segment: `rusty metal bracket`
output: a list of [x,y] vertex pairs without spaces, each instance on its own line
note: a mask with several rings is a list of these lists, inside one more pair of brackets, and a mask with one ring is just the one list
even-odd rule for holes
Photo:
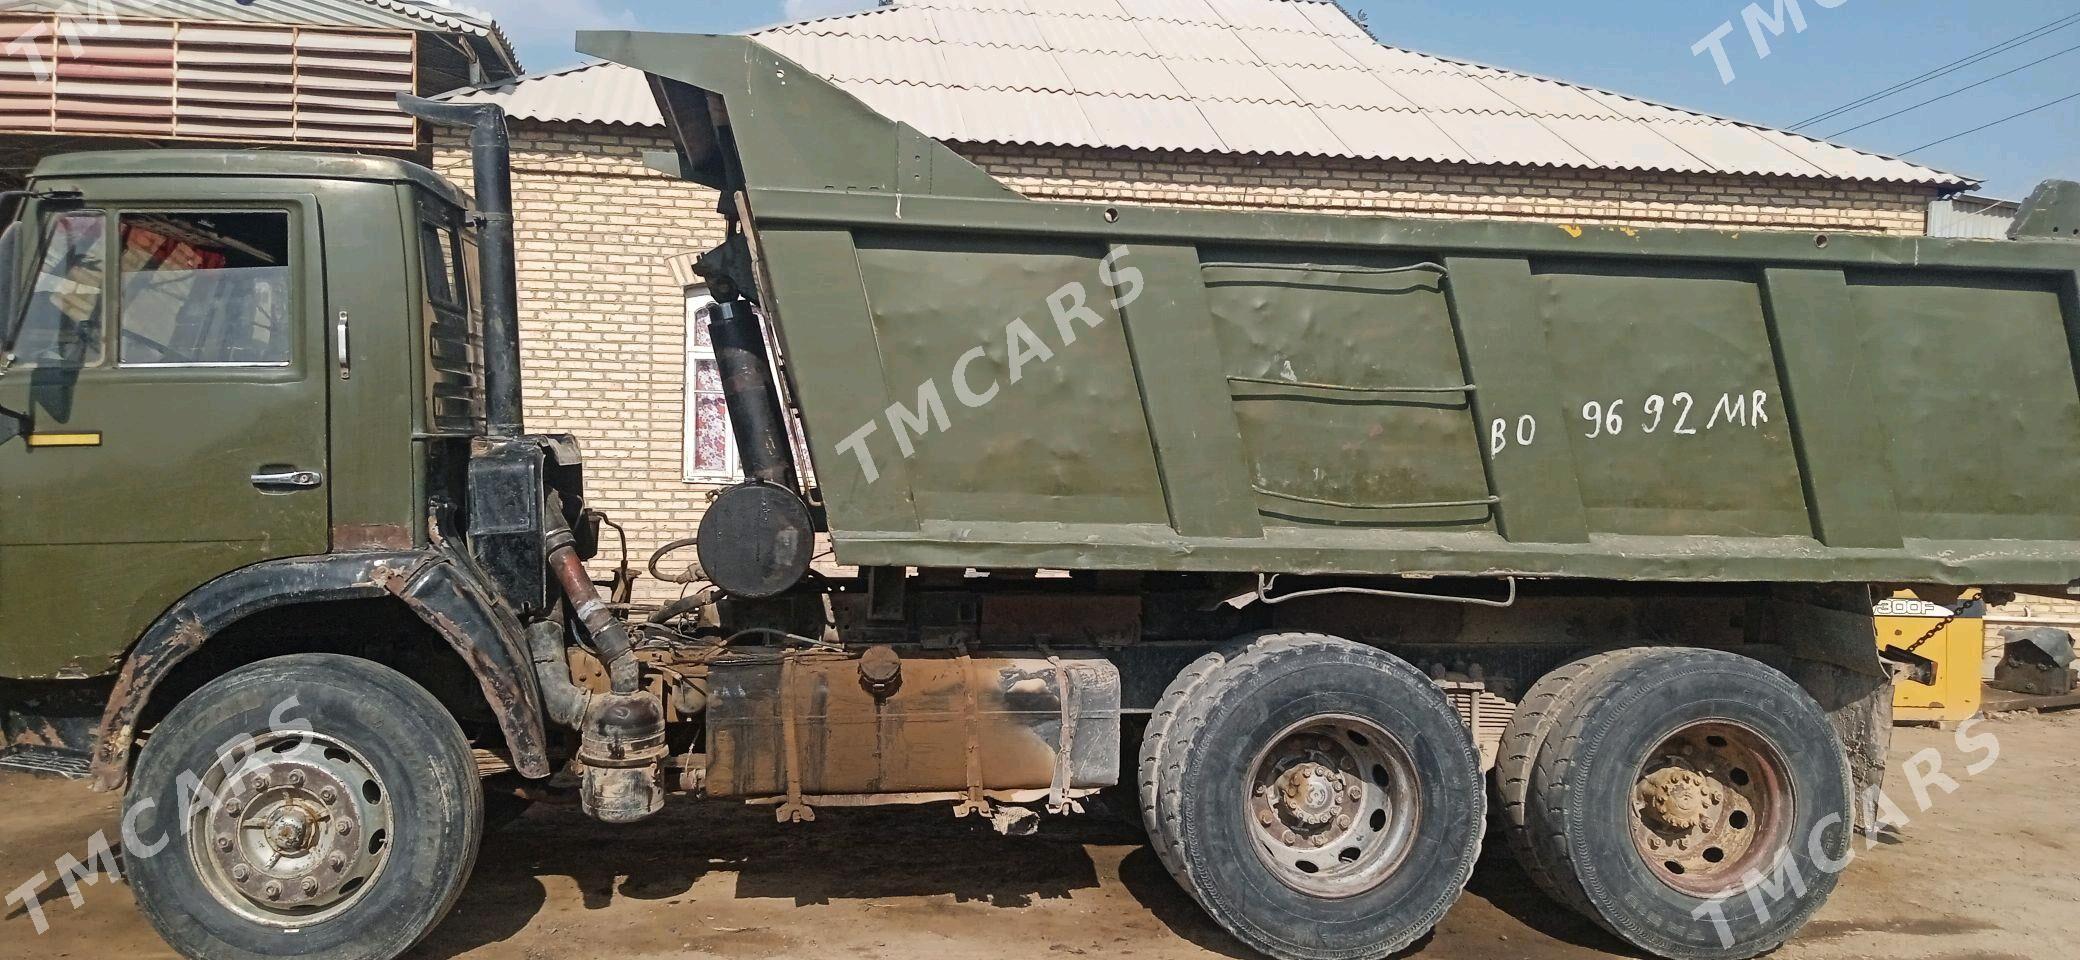
[[963,715],[965,734],[966,775],[968,786],[967,798],[954,806],[955,817],[974,815],[986,818],[991,815],[991,807],[985,795],[981,766],[980,725],[980,709],[975,696],[975,683],[971,674],[974,667],[972,658],[964,653],[957,658],[962,667]]
[[781,714],[783,729],[786,799],[775,811],[776,821],[783,823],[798,823],[815,821],[815,810],[803,801],[801,782],[800,734],[798,729],[797,708],[798,695],[796,690],[800,674],[796,667],[796,657],[792,654],[785,654],[780,663]]
[[1047,804],[1048,812],[1059,815],[1074,812],[1075,803],[1066,796],[1073,776],[1071,767],[1076,728],[1074,702],[1075,690],[1068,667],[1059,656],[1047,650],[1049,661],[1054,669],[1060,716],[1060,728],[1053,772]]

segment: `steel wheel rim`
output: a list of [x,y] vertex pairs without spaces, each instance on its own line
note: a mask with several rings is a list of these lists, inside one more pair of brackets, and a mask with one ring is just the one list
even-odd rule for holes
[[1395,873],[1411,849],[1421,814],[1414,760],[1406,747],[1377,724],[1358,717],[1340,715],[1311,718],[1291,725],[1271,740],[1248,766],[1243,783],[1245,816],[1253,850],[1279,881],[1304,894],[1325,899],[1349,898],[1375,889]]
[[1707,720],[1684,725],[1660,740],[1639,769],[1629,799],[1631,836],[1636,850],[1649,870],[1663,883],[1680,892],[1703,900],[1738,892],[1750,877],[1767,873],[1788,837],[1796,806],[1788,765],[1781,753],[1753,728],[1727,720]]
[[257,736],[248,749],[220,757],[201,777],[202,797],[214,800],[196,804],[188,816],[187,850],[205,889],[221,904],[251,922],[290,930],[330,919],[348,910],[365,896],[389,860],[394,823],[390,793],[377,771],[361,754],[334,738],[307,732],[280,732]]

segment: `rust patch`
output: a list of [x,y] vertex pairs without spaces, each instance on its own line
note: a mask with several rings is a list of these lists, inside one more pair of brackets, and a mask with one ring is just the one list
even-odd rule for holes
[[[464,591],[454,584],[435,584],[433,574],[442,564],[438,560],[401,569],[382,562],[371,566],[368,582],[401,600],[450,644],[478,679],[483,694],[505,736],[519,773],[532,780],[549,776],[545,741],[539,725],[540,707],[526,678],[516,672],[525,669],[525,657],[512,659],[512,650],[498,651],[503,639],[497,630],[481,638],[458,622],[445,605],[466,611],[473,605]],[[445,601],[425,595],[424,587],[444,596]],[[498,653],[505,652],[509,659],[501,659]]]
[[331,539],[334,551],[351,551],[381,549],[392,550],[407,550],[415,546],[411,531],[403,524],[336,524],[331,529]]
[[23,717],[24,725],[9,736],[7,744],[10,748],[21,747],[36,747],[62,750],[75,749],[74,745],[68,743],[62,732],[45,717]]
[[150,691],[173,666],[194,652],[209,638],[206,628],[193,613],[183,610],[173,614],[174,628],[162,638],[147,637],[125,662],[107,706],[97,736],[100,746],[94,753],[91,766],[93,787],[99,791],[108,792],[120,789],[128,778],[127,759],[135,734],[135,723]]

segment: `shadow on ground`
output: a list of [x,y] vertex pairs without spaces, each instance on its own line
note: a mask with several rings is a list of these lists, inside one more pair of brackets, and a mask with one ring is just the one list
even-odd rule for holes
[[[693,894],[693,887],[710,874],[733,875],[735,900],[775,900],[802,907],[844,902],[938,897],[1008,909],[1024,908],[1100,886],[1102,873],[1091,851],[1116,849],[1119,860],[1102,871],[1173,935],[1199,949],[1235,960],[1255,960],[1257,955],[1222,929],[1170,877],[1137,830],[1100,810],[1089,816],[1048,820],[1038,836],[1002,837],[980,819],[952,819],[943,808],[824,809],[810,825],[777,825],[769,807],[680,802],[640,825],[617,827],[593,822],[571,806],[540,806],[487,840],[473,877],[454,913],[412,956],[417,960],[444,960],[509,939],[534,923],[551,900],[550,879],[569,878],[585,911],[603,910],[620,899],[677,903],[715,893]],[[1631,955],[1605,930],[1546,899],[1501,848],[1496,836],[1467,890],[1466,899],[1484,902],[1545,938],[1595,954]],[[1426,936],[1402,955],[1420,954],[1432,939]]]

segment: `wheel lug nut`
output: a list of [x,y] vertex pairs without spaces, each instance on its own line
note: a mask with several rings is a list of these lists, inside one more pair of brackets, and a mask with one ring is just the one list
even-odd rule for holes
[[268,785],[267,777],[257,774],[251,778],[250,783],[251,788],[255,791],[261,791],[266,789]]
[[337,795],[334,789],[330,787],[325,787],[321,789],[319,796],[322,802],[328,805],[334,803],[337,799]]
[[234,865],[231,871],[231,875],[235,882],[244,883],[250,876],[250,868],[243,864]]
[[1363,793],[1362,786],[1354,785],[1348,788],[1347,794],[1351,800],[1356,800],[1362,799]]
[[278,900],[281,894],[281,887],[279,883],[274,881],[269,881],[263,889],[264,894],[268,900]]
[[1347,828],[1351,825],[1352,819],[1348,814],[1344,814],[1337,817],[1336,822],[1338,828]]
[[298,771],[291,771],[287,777],[288,784],[293,787],[300,787],[305,783],[305,778],[302,772]]
[[1261,809],[1258,814],[1258,819],[1261,824],[1268,827],[1274,822],[1275,817],[1272,811],[1268,809]]
[[335,852],[328,858],[328,866],[335,872],[343,872],[346,865],[346,860],[342,854]]
[[319,885],[315,878],[309,877],[305,877],[301,883],[301,890],[306,897],[315,895],[318,891]]
[[1281,842],[1289,846],[1296,844],[1299,838],[1296,834],[1290,831],[1284,831],[1281,836]]
[[352,833],[353,829],[353,822],[349,820],[340,820],[337,826],[337,833],[343,837]]
[[219,852],[229,852],[232,848],[233,844],[230,838],[221,836],[215,839],[214,845]]

